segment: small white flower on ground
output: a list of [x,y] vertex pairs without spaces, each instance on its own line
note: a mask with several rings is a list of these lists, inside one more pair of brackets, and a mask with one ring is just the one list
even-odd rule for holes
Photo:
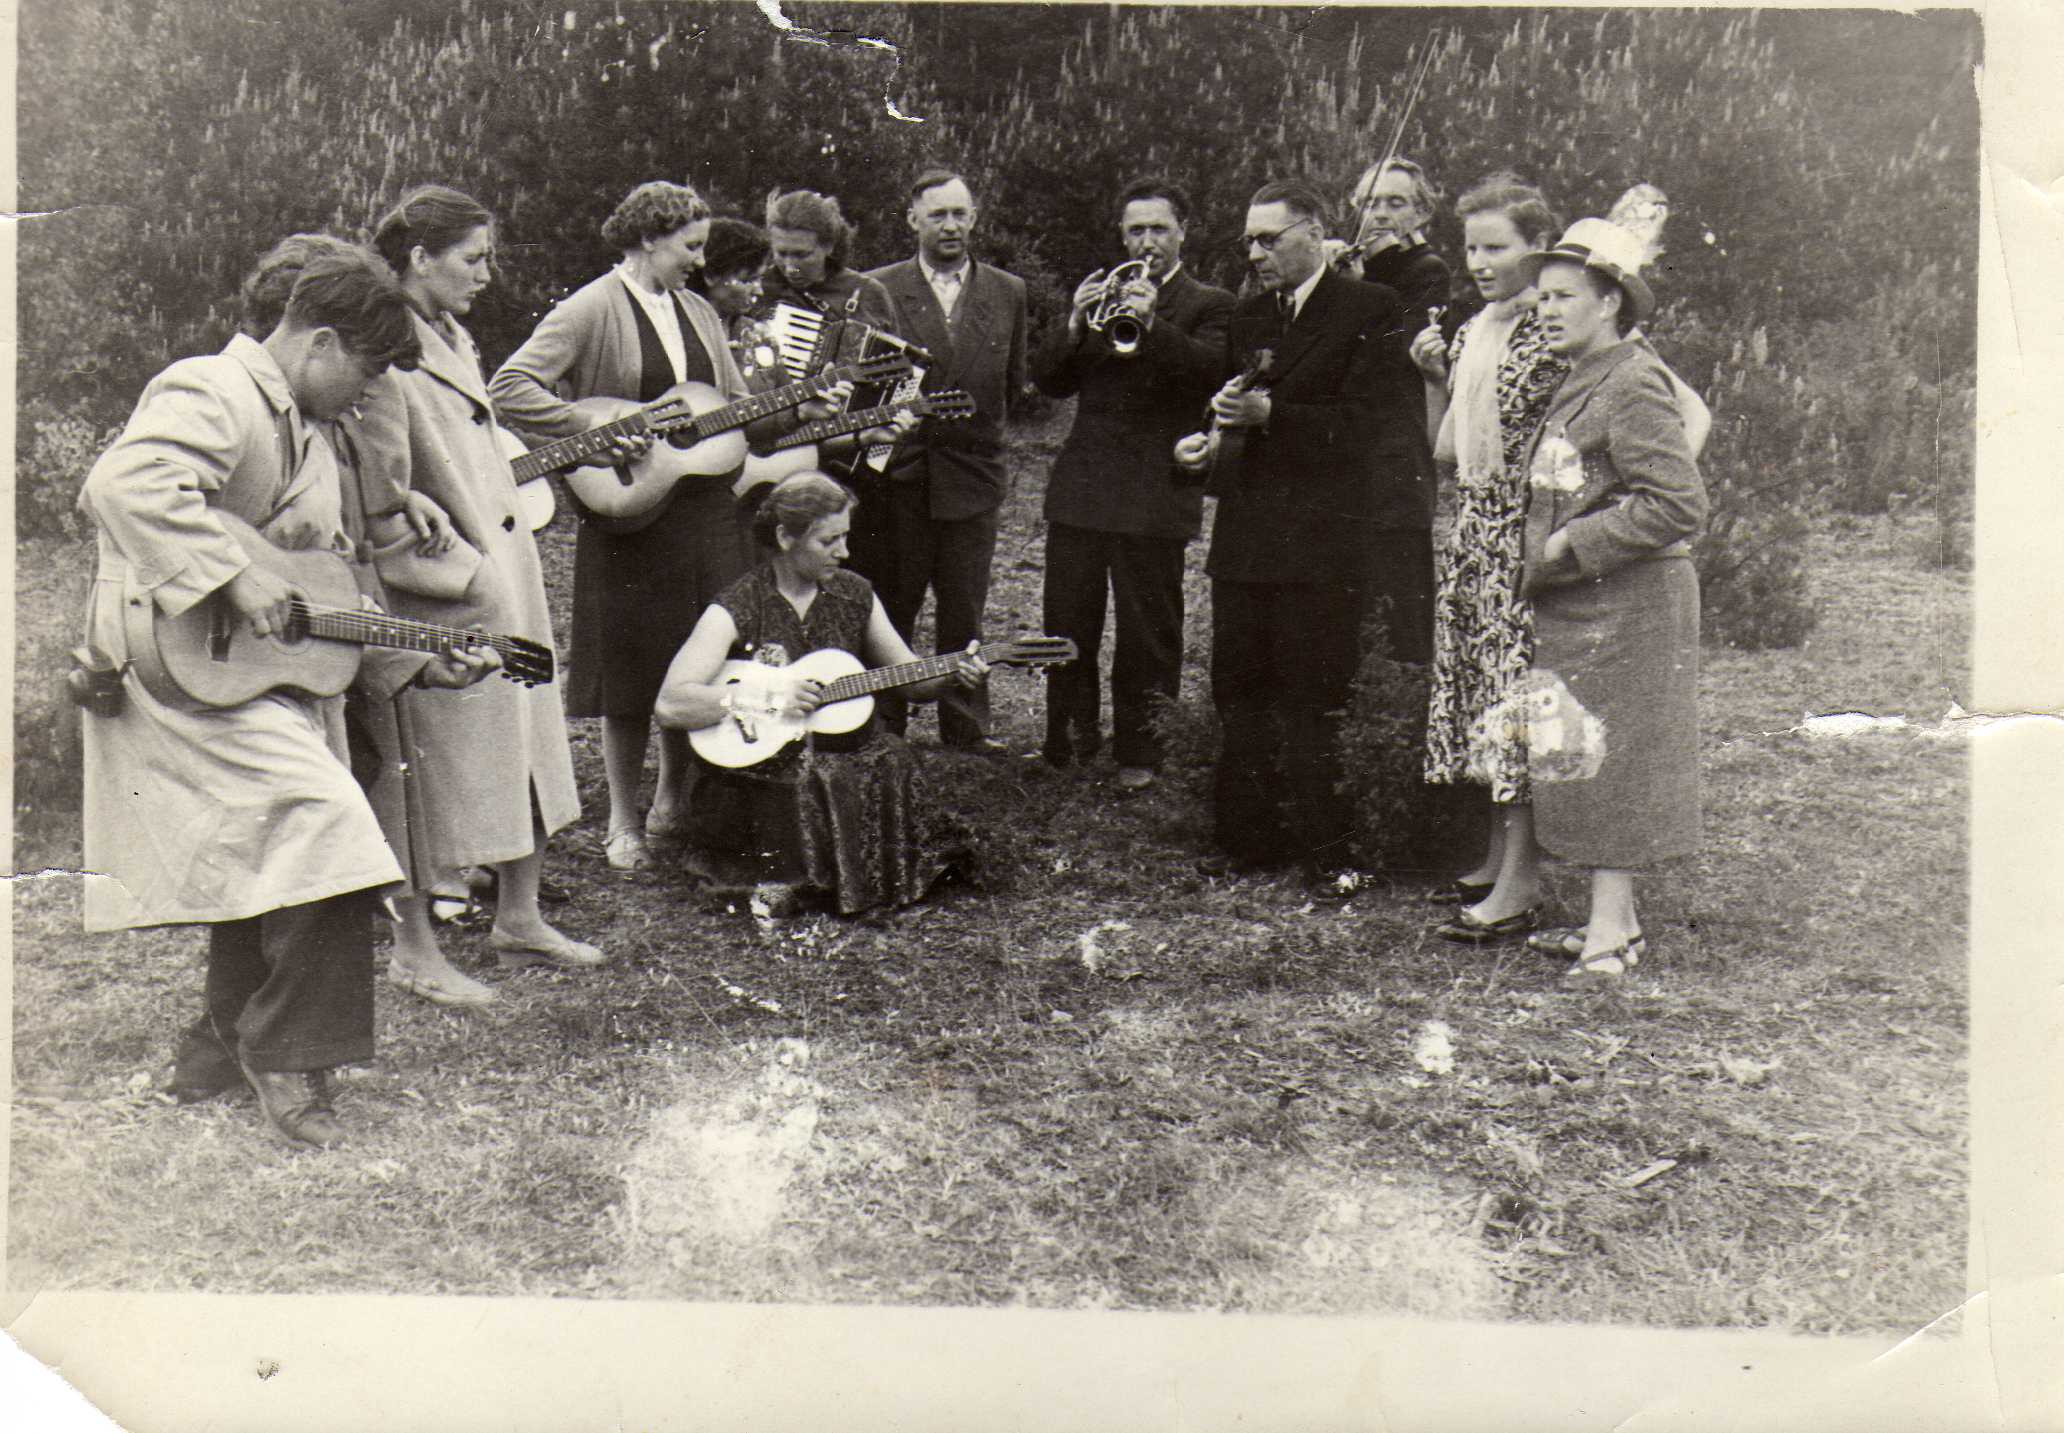
[[1419,1029],[1413,1052],[1415,1061],[1422,1070],[1435,1075],[1449,1075],[1454,1069],[1453,1031],[1443,1021],[1434,1020],[1423,1023]]

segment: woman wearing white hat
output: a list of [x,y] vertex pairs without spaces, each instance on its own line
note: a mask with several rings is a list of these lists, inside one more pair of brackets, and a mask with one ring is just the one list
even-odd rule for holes
[[1593,871],[1589,917],[1581,931],[1540,932],[1528,943],[1543,952],[1577,958],[1564,979],[1579,984],[1609,981],[1635,966],[1646,949],[1633,898],[1634,870],[1694,851],[1700,839],[1697,714],[1698,588],[1688,546],[1706,516],[1707,498],[1689,440],[1679,385],[1647,342],[1628,336],[1654,310],[1655,298],[1639,272],[1646,251],[1642,238],[1605,219],[1584,219],[1571,226],[1554,246],[1525,260],[1538,292],[1537,313],[1549,347],[1572,365],[1528,449],[1529,510],[1525,535],[1523,593],[1534,603],[1535,669],[1514,718],[1526,722],[1537,837],[1545,851]]

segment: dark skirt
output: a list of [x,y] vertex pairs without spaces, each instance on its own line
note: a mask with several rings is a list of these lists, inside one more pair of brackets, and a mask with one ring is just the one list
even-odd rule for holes
[[1698,746],[1699,599],[1696,574],[1688,557],[1637,561],[1602,578],[1548,588],[1534,594],[1535,654],[1527,721],[1536,827],[1541,846],[1559,858],[1591,868],[1636,868],[1696,851],[1701,834]]
[[730,490],[731,475],[683,478],[666,510],[649,526],[635,533],[613,534],[586,520],[578,528],[566,700],[569,717],[649,717],[668,667],[702,613],[723,590],[750,568],[754,556],[750,537]]
[[857,750],[828,750],[814,742],[763,767],[734,771],[699,764],[696,794],[689,816],[691,841],[707,850],[727,852],[741,859],[743,879],[801,884],[829,892],[842,915],[882,906],[901,907],[921,900],[950,864],[921,789],[915,753],[901,737],[869,727],[872,734]]

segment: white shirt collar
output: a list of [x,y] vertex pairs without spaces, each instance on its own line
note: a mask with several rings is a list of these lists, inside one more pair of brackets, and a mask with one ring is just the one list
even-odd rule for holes
[[1325,271],[1325,266],[1322,262],[1296,289],[1292,295],[1292,320],[1301,315],[1301,311]]

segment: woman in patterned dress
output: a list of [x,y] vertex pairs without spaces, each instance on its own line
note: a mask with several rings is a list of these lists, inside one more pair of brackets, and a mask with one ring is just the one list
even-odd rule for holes
[[1502,173],[1474,185],[1456,204],[1464,223],[1466,267],[1488,305],[1461,328],[1450,345],[1432,324],[1416,338],[1410,353],[1428,382],[1429,426],[1436,432],[1436,456],[1458,472],[1456,522],[1444,555],[1436,599],[1435,650],[1427,739],[1426,779],[1438,783],[1468,782],[1486,787],[1495,812],[1488,851],[1477,867],[1433,895],[1436,901],[1464,907],[1436,933],[1472,943],[1531,930],[1539,883],[1524,728],[1512,707],[1533,660],[1530,611],[1520,595],[1526,493],[1521,457],[1568,365],[1547,349],[1533,311],[1534,292],[1521,260],[1547,242],[1559,225],[1538,190]]
[[[918,793],[915,756],[903,739],[871,723],[843,737],[809,736],[767,762],[735,772],[706,768],[691,821],[691,840],[747,856],[759,881],[825,891],[841,914],[913,903],[943,874],[950,862],[927,835],[928,817]],[[667,673],[655,710],[661,724],[684,732],[718,724],[727,714],[727,689],[714,684],[726,659],[751,658],[778,666],[827,647],[850,652],[874,668],[918,661],[865,579],[842,568],[855,499],[851,492],[821,473],[803,471],[778,482],[753,514],[753,534],[767,559],[728,589],[705,611]],[[902,689],[907,700],[935,700],[950,681],[976,687],[988,669],[971,647],[950,676]],[[806,681],[796,695],[801,713],[816,709],[822,684]]]

